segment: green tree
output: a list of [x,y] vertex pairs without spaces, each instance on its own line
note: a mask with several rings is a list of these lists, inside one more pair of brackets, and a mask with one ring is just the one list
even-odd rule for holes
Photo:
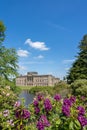
[[73,83],[72,82],[70,86],[72,89],[72,94],[77,96],[78,95],[87,97],[87,79],[79,79],[77,81],[76,79]]
[[67,78],[67,82],[70,83],[71,83],[78,79],[87,79],[87,35],[84,35],[83,38],[79,44],[78,48],[79,46],[79,51],[78,56],[77,56],[75,61],[72,65],[72,66],[69,71]]
[[3,42],[5,39],[5,32],[6,28],[3,23],[3,22],[0,21],[0,76],[1,82],[3,78],[3,82],[5,80],[10,81],[17,75],[17,71],[18,65],[17,66],[18,58],[18,57],[15,49],[13,48],[9,48],[11,49],[6,48],[3,44]]
[[0,21],[0,45],[1,47],[1,43],[4,41],[5,35],[5,33],[4,33],[6,29],[6,28],[3,23],[3,22]]

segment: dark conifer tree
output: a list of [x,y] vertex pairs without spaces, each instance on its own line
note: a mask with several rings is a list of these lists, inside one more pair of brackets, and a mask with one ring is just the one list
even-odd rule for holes
[[71,83],[78,79],[87,79],[87,35],[84,35],[83,38],[79,44],[78,48],[79,46],[79,52],[74,63],[73,62],[72,66],[69,71],[67,78],[67,82],[70,83]]

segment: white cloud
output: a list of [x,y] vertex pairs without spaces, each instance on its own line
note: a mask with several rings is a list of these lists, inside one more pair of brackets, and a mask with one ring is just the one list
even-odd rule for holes
[[43,55],[39,55],[33,58],[37,59],[43,59],[45,57]]
[[25,74],[28,70],[26,66],[20,65],[19,64],[19,69],[18,70],[19,74],[21,74],[25,75]]
[[75,59],[66,59],[68,60],[63,60],[63,64],[66,64],[71,63],[75,61]]
[[25,42],[25,44],[27,44],[33,48],[43,51],[49,50],[51,48],[46,47],[45,42],[41,42],[37,41],[36,42],[32,42],[31,39],[27,39]]
[[54,23],[50,22],[51,21],[46,21],[46,25],[47,24],[52,27],[63,31],[67,31],[71,32],[71,30],[62,25],[61,25],[57,23],[58,24]]
[[25,70],[28,69],[24,66],[19,65],[19,70]]
[[45,61],[41,62],[42,61],[27,61],[25,62],[20,62],[20,65],[24,65],[35,64],[54,64],[54,62],[52,61],[47,61],[49,62]]
[[19,49],[17,52],[18,56],[23,57],[28,57],[29,53],[27,50],[25,50]]
[[56,24],[49,24],[51,25],[55,28],[57,28],[61,30],[66,30],[66,28],[60,25]]
[[28,65],[29,64],[45,64],[47,62],[43,62],[35,61],[30,61],[28,62],[23,63]]
[[64,69],[67,71],[69,71],[70,68],[68,67]]

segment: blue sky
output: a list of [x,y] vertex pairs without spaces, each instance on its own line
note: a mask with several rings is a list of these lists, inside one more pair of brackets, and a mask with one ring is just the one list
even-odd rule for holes
[[57,77],[61,78],[67,74],[68,70],[71,66],[71,65],[74,61],[78,51],[78,47],[79,43],[84,35],[87,33],[87,0],[0,0],[0,20],[2,20],[7,28],[6,33],[6,38],[4,44],[6,47],[11,48],[16,48],[17,53],[19,57],[19,70],[18,70],[20,74],[25,74],[29,71],[36,71],[40,74],[52,74]]

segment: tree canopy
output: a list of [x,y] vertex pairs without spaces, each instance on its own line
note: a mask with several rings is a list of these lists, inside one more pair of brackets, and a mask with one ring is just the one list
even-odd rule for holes
[[79,52],[74,63],[73,62],[72,66],[69,71],[67,78],[68,83],[71,83],[78,79],[87,79],[87,34],[83,36],[83,38],[80,42],[78,48],[79,48]]
[[5,33],[4,33],[6,29],[6,28],[3,23],[3,22],[0,21],[0,44],[4,41],[5,35]]
[[17,71],[18,65],[17,66],[18,58],[18,57],[15,49],[13,48],[6,48],[3,44],[4,39],[5,41],[5,32],[6,28],[3,23],[3,22],[0,21],[0,78],[6,78],[4,79],[10,80],[11,78],[16,76],[17,75]]

